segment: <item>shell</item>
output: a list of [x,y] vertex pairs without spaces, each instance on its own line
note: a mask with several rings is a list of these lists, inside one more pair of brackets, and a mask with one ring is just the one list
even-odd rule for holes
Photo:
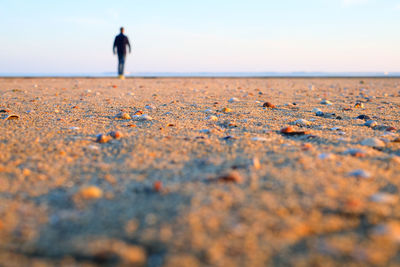
[[365,126],[371,127],[371,128],[376,126],[379,124],[375,121],[373,120],[369,120],[365,122],[364,125]]
[[218,119],[219,118],[213,115],[211,115],[207,117],[206,120],[211,121],[217,121]]
[[233,103],[241,101],[237,98],[233,97],[227,101],[230,103]]
[[102,134],[98,134],[100,135],[97,135],[96,142],[99,143],[106,143],[110,141],[111,140],[111,136],[106,135]]
[[117,118],[124,119],[122,120],[127,120],[131,119],[131,115],[130,117],[129,113],[119,113],[117,116]]
[[217,179],[218,181],[223,182],[228,182],[241,183],[243,181],[243,177],[241,176],[239,172],[235,171],[232,171],[228,173],[220,176]]
[[90,186],[83,188],[79,191],[79,194],[82,198],[87,199],[94,199],[101,198],[103,195],[103,191],[99,188],[95,186]]
[[115,139],[117,139],[123,137],[123,134],[119,131],[111,131],[108,135]]
[[300,119],[295,121],[294,120],[293,124],[299,126],[307,126],[311,125],[311,122],[308,121],[304,119]]
[[277,107],[273,104],[269,102],[265,102],[263,105],[263,107],[271,108],[272,109],[276,108]]
[[227,113],[229,113],[233,111],[232,109],[225,107],[222,109],[222,112]]
[[320,104],[328,105],[332,105],[332,102],[328,100],[325,99],[321,101]]
[[371,176],[371,174],[370,173],[366,171],[361,169],[356,169],[358,170],[354,170],[348,173],[348,176],[356,177],[357,178],[370,178]]

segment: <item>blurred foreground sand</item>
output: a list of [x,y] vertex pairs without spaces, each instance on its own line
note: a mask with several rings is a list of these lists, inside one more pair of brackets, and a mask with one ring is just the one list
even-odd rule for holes
[[[400,264],[400,204],[398,199],[400,182],[400,79],[191,79],[128,79],[123,81],[114,79],[0,79],[0,229],[0,266],[174,266],[259,266],[274,265],[319,266]],[[96,135],[119,130],[123,136],[105,143],[96,143]],[[293,136],[281,135],[280,129],[291,125],[295,130],[306,131],[305,135]],[[360,115],[366,115],[375,121],[370,127],[363,124],[369,119],[356,119]],[[116,118],[121,111],[130,114],[131,120]],[[325,115],[316,117],[314,108],[319,108]],[[267,100],[277,108],[262,107]],[[19,119],[6,119],[14,113]]]

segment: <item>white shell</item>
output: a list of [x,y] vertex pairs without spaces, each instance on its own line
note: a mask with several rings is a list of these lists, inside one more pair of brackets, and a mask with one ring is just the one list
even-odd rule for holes
[[361,145],[373,147],[384,147],[385,145],[385,143],[381,140],[377,138],[366,138],[368,139],[364,139],[361,143]]

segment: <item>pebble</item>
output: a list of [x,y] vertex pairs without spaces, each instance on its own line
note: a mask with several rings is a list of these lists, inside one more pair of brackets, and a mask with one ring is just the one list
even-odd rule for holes
[[142,114],[144,115],[134,115],[133,118],[134,120],[141,121],[150,121],[154,119],[150,116],[146,114]]
[[239,99],[234,97],[230,99],[229,98],[228,102],[231,103],[239,102]]
[[376,126],[379,124],[375,121],[373,120],[369,120],[365,122],[364,125],[365,126],[371,127],[371,128]]
[[208,129],[203,129],[199,130],[200,133],[209,134],[211,131]]
[[146,105],[145,108],[149,110],[153,110],[155,107],[151,105]]
[[228,173],[220,176],[217,179],[218,181],[223,182],[228,182],[241,183],[243,181],[243,177],[241,176],[239,172],[235,171],[232,171]]
[[68,129],[73,130],[79,130],[81,128],[77,127],[71,127]]
[[162,182],[160,181],[155,181],[153,184],[153,190],[156,192],[160,192],[162,189]]
[[99,188],[95,186],[91,186],[83,188],[82,188],[79,193],[80,197],[81,196],[85,199],[94,199],[101,198],[103,195],[103,191]]
[[394,195],[395,194],[391,194],[380,192],[382,193],[377,193],[372,195],[370,198],[371,201],[374,202],[386,204],[395,204],[398,200],[398,196]]
[[349,155],[356,157],[365,157],[366,154],[364,150],[355,148],[353,148],[346,150],[344,153],[344,154]]
[[335,155],[331,153],[321,153],[323,154],[319,154],[318,157],[319,159],[323,160],[330,159],[334,159],[335,157]]
[[348,173],[348,176],[356,177],[357,178],[370,178],[371,176],[371,174],[370,173],[366,171],[361,169],[356,169],[358,170],[354,170]]
[[265,142],[269,140],[263,137],[254,137],[250,139],[253,141],[260,141]]
[[263,105],[263,107],[271,108],[272,109],[276,108],[277,107],[273,104],[269,102],[265,102]]
[[356,108],[364,108],[364,104],[360,102],[358,102],[353,106]]
[[390,126],[391,127],[388,127],[384,130],[390,132],[398,130],[394,127]]
[[225,107],[222,109],[222,112],[227,113],[229,113],[233,111],[232,109]]
[[283,128],[279,131],[282,133],[290,133],[294,132],[294,128],[290,126]]
[[322,112],[322,110],[318,108],[313,108],[311,112],[315,113],[320,112]]
[[252,161],[254,169],[255,169],[257,170],[261,168],[261,165],[259,159],[256,157],[254,157]]
[[111,131],[108,135],[115,139],[117,139],[123,137],[123,134],[119,131]]
[[292,123],[298,126],[307,126],[311,125],[311,122],[308,121],[304,119],[300,119],[295,121]]
[[12,111],[8,109],[2,109],[1,111],[0,109],[0,113],[9,113]]
[[108,135],[100,134],[98,136],[97,134],[96,142],[99,143],[106,143],[110,141],[111,139],[112,138]]
[[204,109],[204,113],[210,113],[214,112],[210,109],[206,109],[205,111]]
[[118,118],[125,120],[131,119],[131,116],[127,113],[120,113],[117,115],[117,119]]
[[210,115],[212,116],[208,116],[206,119],[206,120],[211,121],[217,121],[218,119],[219,118],[214,115]]
[[325,99],[321,101],[320,104],[328,105],[332,105],[332,102],[328,100]]
[[370,116],[366,115],[362,115],[364,114],[360,115],[356,118],[358,119],[365,120],[370,120],[371,119]]
[[362,139],[361,145],[373,147],[384,147],[385,145],[385,143],[381,140],[377,138],[368,138],[363,140]]

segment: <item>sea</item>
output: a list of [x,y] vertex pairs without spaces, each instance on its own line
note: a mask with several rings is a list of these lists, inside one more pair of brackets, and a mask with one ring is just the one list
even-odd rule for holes
[[[135,72],[131,73],[125,74],[126,77],[184,77],[233,77],[231,78],[240,77],[270,78],[278,77],[287,78],[294,77],[319,77],[323,78],[336,77],[375,77],[400,78],[400,72]],[[0,77],[77,77],[92,77],[96,78],[107,77],[114,77],[118,75],[113,72],[102,72],[98,73],[0,73]]]

